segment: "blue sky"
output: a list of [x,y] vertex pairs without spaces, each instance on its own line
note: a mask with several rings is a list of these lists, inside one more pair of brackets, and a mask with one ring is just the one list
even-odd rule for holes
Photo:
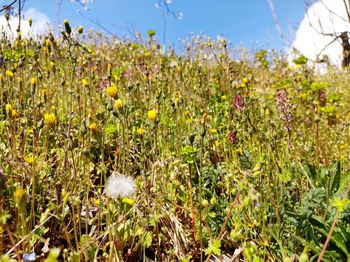
[[[254,47],[257,41],[263,48],[275,48],[279,49],[284,47],[276,29],[266,0],[173,0],[171,7],[174,12],[178,13],[183,12],[183,19],[177,20],[171,16],[167,16],[166,39],[176,45],[180,44],[179,39],[187,38],[191,32],[196,35],[203,33],[215,39],[219,34],[230,41],[233,46],[242,44],[248,47]],[[68,0],[63,0],[60,15],[61,20],[68,19],[73,26],[82,24],[86,27],[97,27],[76,12],[78,8],[83,15],[98,22],[110,31],[119,35],[130,35],[133,30],[138,31],[145,35],[149,29],[156,29],[158,41],[163,42],[163,32],[164,28],[162,11],[154,7],[157,0],[98,0],[94,3],[89,3],[91,11],[84,11],[80,5],[72,3]],[[285,32],[293,40],[293,31],[302,20],[305,12],[304,0],[295,0],[291,1],[281,0],[274,0],[276,11]],[[56,0],[26,0],[25,9],[34,8],[38,11],[46,14],[53,24],[57,21]]]

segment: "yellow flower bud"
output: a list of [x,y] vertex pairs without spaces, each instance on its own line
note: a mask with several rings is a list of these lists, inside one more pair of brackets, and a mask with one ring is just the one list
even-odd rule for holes
[[152,109],[154,110],[149,110],[148,113],[148,119],[152,122],[154,122],[156,120],[157,114],[157,110],[156,110]]
[[88,127],[91,132],[94,133],[97,131],[97,124],[95,123],[91,123]]
[[119,110],[123,107],[123,103],[121,99],[117,99],[115,102],[115,107]]
[[143,136],[145,134],[145,130],[142,128],[137,128],[136,132],[137,132],[138,135]]
[[11,71],[10,70],[6,70],[6,74],[9,78],[13,78],[14,77],[14,73]]

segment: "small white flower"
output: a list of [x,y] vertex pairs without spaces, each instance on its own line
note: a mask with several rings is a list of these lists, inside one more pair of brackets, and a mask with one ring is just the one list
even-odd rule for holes
[[132,194],[135,190],[135,186],[133,178],[121,174],[117,172],[113,172],[111,176],[108,179],[105,188],[106,195],[112,198],[118,198],[118,196],[122,197],[126,197]]

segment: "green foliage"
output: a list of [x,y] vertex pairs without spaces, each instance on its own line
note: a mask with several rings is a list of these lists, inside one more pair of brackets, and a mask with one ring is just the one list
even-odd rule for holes
[[205,252],[207,255],[212,253],[216,255],[220,255],[221,253],[221,242],[222,241],[214,239],[216,240],[214,240],[209,242],[209,246],[208,247],[205,251]]

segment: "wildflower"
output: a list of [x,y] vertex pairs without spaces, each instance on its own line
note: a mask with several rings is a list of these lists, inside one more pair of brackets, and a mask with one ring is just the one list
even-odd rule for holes
[[157,114],[157,110],[156,110],[152,109],[154,110],[149,110],[148,113],[148,119],[152,122],[154,122],[156,120]]
[[132,199],[126,197],[122,199],[122,203],[125,203],[131,206],[133,205],[135,201]]
[[105,188],[106,195],[112,198],[125,197],[126,197],[132,194],[135,190],[135,186],[133,178],[123,175],[117,172],[113,172],[111,176],[108,179]]
[[115,107],[119,110],[123,107],[123,103],[121,99],[117,99],[115,102]]
[[82,79],[81,82],[83,87],[89,86],[88,85],[88,81],[86,79]]
[[36,253],[34,252],[30,253],[24,253],[23,256],[23,260],[24,262],[35,261],[36,259]]
[[6,109],[6,113],[9,114],[12,110],[12,105],[10,104],[6,104],[5,109]]
[[240,95],[236,95],[238,96],[235,96],[234,100],[234,104],[236,108],[240,111],[243,111],[244,109],[244,102],[241,96]]
[[17,111],[14,109],[11,110],[11,115],[12,117],[16,117],[17,115]]
[[222,95],[221,98],[222,103],[223,102],[227,100],[227,96],[226,95]]
[[293,119],[292,110],[292,105],[289,98],[287,96],[286,90],[282,89],[277,92],[277,96],[276,100],[278,104],[278,108],[280,112],[280,119],[283,121],[285,129],[288,133],[289,135],[291,132]]
[[327,97],[325,91],[321,89],[321,90],[318,91],[318,100],[321,107],[327,106],[326,105],[327,101]]
[[52,126],[56,124],[57,119],[54,113],[48,113],[44,114],[44,119],[45,123],[46,123],[50,126]]
[[277,92],[277,96],[276,101],[278,105],[278,109],[280,112],[280,118],[284,124],[284,128],[288,135],[288,145],[291,149],[292,148],[291,137],[292,130],[294,122],[294,117],[292,113],[293,109],[293,106],[291,102],[290,103],[290,98],[287,97],[287,92],[283,89],[282,89]]
[[144,136],[145,132],[146,131],[142,128],[137,128],[136,132],[137,132],[138,135],[143,136]]
[[64,21],[64,23],[65,29],[68,34],[71,34],[71,28],[69,24],[69,22],[66,18]]
[[29,24],[30,28],[32,26],[33,20],[31,17],[28,19]]
[[35,158],[33,155],[30,155],[24,158],[25,162],[29,163],[27,164],[32,164],[34,162]]
[[236,131],[230,131],[229,135],[228,136],[229,141],[233,144],[235,144],[237,139],[236,138]]
[[23,188],[20,186],[18,187],[17,187],[14,193],[14,198],[16,202],[16,203],[20,203],[23,198],[25,192]]
[[115,99],[117,97],[117,93],[118,91],[116,86],[114,85],[111,86],[106,89],[106,91],[108,95]]
[[11,71],[10,70],[6,70],[6,74],[9,78],[13,78],[14,77],[14,73]]
[[80,25],[77,30],[79,34],[82,34],[84,30],[84,27]]
[[95,123],[91,123],[88,127],[91,132],[94,133],[97,131],[97,124]]
[[217,133],[217,129],[216,128],[212,128],[208,131],[212,134],[213,134]]
[[101,82],[96,86],[96,90],[98,91],[101,91],[108,87],[109,83],[109,81],[107,77],[103,77],[101,80]]
[[38,80],[34,77],[32,77],[31,80],[31,85],[34,86],[36,85],[37,81]]

